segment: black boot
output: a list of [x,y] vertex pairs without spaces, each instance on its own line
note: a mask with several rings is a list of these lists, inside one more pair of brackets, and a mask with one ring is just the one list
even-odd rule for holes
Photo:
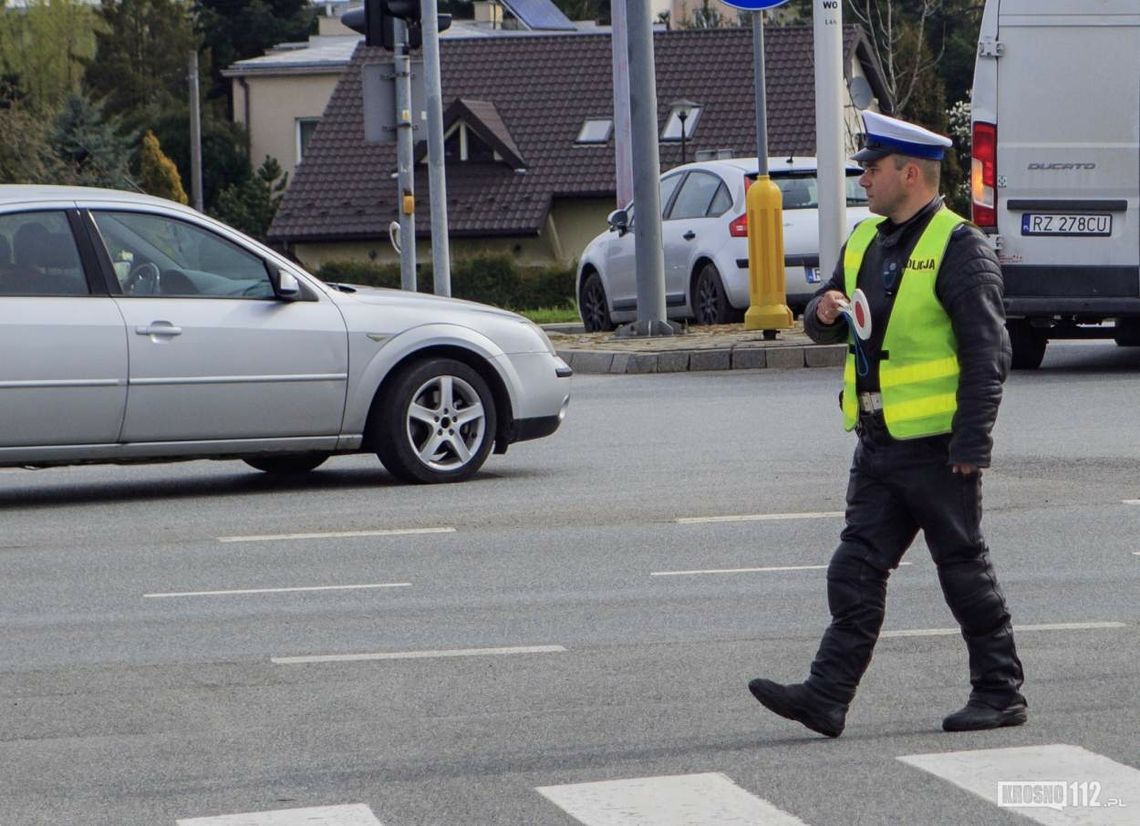
[[1023,700],[1015,701],[1001,708],[996,708],[978,699],[971,698],[964,708],[943,719],[943,730],[953,732],[972,731],[1022,725],[1027,721],[1027,705]]
[[758,677],[749,683],[749,689],[755,698],[767,708],[780,716],[799,722],[815,732],[834,738],[841,734],[845,725],[846,707],[822,698],[804,684],[783,685]]

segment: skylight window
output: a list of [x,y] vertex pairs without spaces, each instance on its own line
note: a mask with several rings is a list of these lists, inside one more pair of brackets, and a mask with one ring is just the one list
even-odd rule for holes
[[[661,141],[680,141],[682,119],[680,115],[682,111],[679,107],[674,106],[667,119],[661,134]],[[700,106],[687,107],[687,115],[683,120],[686,140],[692,139],[702,110]]]
[[607,118],[603,119],[587,119],[584,123],[575,142],[579,144],[603,144],[608,142],[613,131],[613,124],[612,119]]

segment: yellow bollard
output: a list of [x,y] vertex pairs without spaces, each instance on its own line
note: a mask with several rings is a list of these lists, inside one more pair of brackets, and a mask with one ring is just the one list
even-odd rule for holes
[[751,184],[746,195],[750,297],[750,306],[745,315],[744,326],[746,330],[763,330],[773,338],[776,330],[793,328],[793,313],[786,304],[782,210],[782,195],[777,185],[767,176],[760,176]]

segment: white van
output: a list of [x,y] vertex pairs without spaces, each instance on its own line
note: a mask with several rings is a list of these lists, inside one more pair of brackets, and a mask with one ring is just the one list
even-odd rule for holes
[[1115,337],[1120,345],[1140,346],[1140,0],[987,0],[982,20],[973,89],[972,219],[993,238],[1003,268],[1008,326],[1014,348],[1014,368],[1033,369],[1040,365],[1049,338]]

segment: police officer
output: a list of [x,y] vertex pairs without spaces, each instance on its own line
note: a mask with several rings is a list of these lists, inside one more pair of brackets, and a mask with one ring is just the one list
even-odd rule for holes
[[[968,648],[972,690],[965,707],[942,720],[945,731],[964,731],[1019,725],[1026,721],[1022,666],[1016,652],[1009,614],[981,533],[981,469],[989,466],[994,425],[1012,353],[1004,324],[1001,270],[982,233],[945,207],[938,194],[940,162],[951,140],[921,128],[877,113],[865,112],[861,150],[853,157],[865,169],[860,180],[875,216],[860,223],[849,237],[833,276],[804,310],[805,331],[817,343],[849,342],[841,403],[845,427],[858,434],[847,494],[846,523],[827,573],[830,620],[805,683],[785,686],[760,677],[748,684],[753,695],[768,709],[829,737],[839,737],[858,684],[869,663],[883,621],[887,580],[921,528],[934,561],[943,593]],[[845,313],[857,287],[863,292],[870,310],[870,332],[862,341]]]

